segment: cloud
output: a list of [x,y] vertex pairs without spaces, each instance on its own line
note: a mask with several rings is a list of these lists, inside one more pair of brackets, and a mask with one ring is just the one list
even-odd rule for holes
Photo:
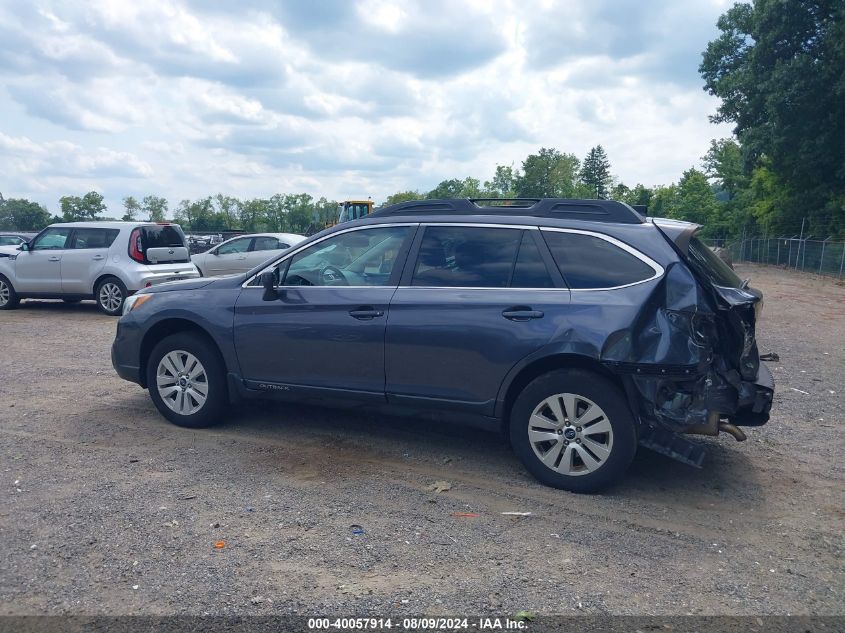
[[399,189],[429,189],[445,178],[470,176],[489,180],[497,163],[519,166],[526,155],[544,145],[582,156],[596,143],[604,144],[616,175],[625,183],[667,183],[699,160],[712,138],[729,135],[728,127],[708,124],[716,103],[702,91],[696,66],[727,0],[621,3],[608,0],[506,0],[498,4],[475,0],[365,0],[334,2],[291,0],[241,0],[236,4],[199,0],[0,0],[0,187],[5,195],[28,196],[51,205],[62,195],[98,189],[114,208],[125,195],[161,194],[173,202],[220,191],[241,197],[264,196],[281,191],[303,191],[335,198],[370,195],[379,200]]

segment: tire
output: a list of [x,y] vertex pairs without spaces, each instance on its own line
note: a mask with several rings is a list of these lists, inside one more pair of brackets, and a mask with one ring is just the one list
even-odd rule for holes
[[205,277],[205,275],[201,268],[200,267],[195,265],[200,277]]
[[[147,361],[147,383],[150,396],[161,414],[175,425],[190,428],[203,428],[217,423],[228,402],[228,389],[224,364],[213,344],[205,338],[196,334],[186,332],[174,334],[165,338],[154,347]],[[197,373],[198,368],[203,373]]]
[[558,370],[540,376],[527,385],[517,398],[511,410],[509,427],[511,443],[514,451],[528,471],[542,483],[556,488],[583,493],[596,492],[620,480],[632,461],[637,449],[637,436],[634,420],[623,394],[612,382],[597,374],[583,370]]
[[69,304],[77,304],[81,302],[81,299],[77,299],[66,298],[61,300],[66,303]]
[[9,310],[18,307],[20,300],[13,286],[5,276],[0,275],[0,310]]
[[95,299],[100,310],[109,315],[114,316],[122,315],[123,305],[128,294],[126,286],[116,277],[106,277],[99,282],[95,290]]

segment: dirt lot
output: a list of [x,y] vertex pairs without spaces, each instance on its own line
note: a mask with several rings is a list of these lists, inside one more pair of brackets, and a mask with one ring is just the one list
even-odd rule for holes
[[[214,430],[192,431],[171,426],[158,415],[144,390],[116,378],[108,357],[116,320],[99,314],[92,303],[27,302],[17,311],[0,313],[0,465],[4,500],[0,509],[0,601],[3,613],[170,613],[507,614],[524,609],[541,613],[688,614],[845,614],[843,561],[845,502],[845,286],[792,273],[745,266],[740,272],[766,293],[766,305],[759,333],[761,352],[778,351],[782,361],[770,364],[778,384],[772,421],[739,444],[728,436],[708,441],[712,452],[703,470],[696,470],[641,449],[625,483],[602,496],[580,496],[543,487],[530,478],[498,437],[469,429],[276,404],[246,407]],[[427,488],[438,479],[451,482],[451,490],[436,494]],[[507,511],[532,512],[528,518],[504,516]]]

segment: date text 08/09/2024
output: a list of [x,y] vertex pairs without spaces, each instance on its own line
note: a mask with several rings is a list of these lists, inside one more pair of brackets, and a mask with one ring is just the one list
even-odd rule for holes
[[528,626],[527,619],[514,619],[506,617],[456,618],[416,618],[410,617],[401,619],[385,618],[309,618],[307,625],[309,630],[410,630],[414,631],[423,630],[526,630]]

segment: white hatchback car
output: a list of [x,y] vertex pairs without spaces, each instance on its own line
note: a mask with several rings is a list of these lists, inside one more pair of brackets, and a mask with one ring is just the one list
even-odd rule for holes
[[0,309],[15,308],[22,298],[60,298],[70,303],[93,298],[105,313],[120,316],[126,298],[140,289],[165,282],[198,277],[199,273],[190,261],[184,234],[179,225],[170,223],[116,222],[98,221],[54,224],[43,230],[29,242],[17,247],[1,247],[0,252]]
[[307,238],[302,235],[282,233],[262,233],[258,234],[243,235],[232,238],[205,252],[192,256],[192,260],[202,276],[221,276],[245,273],[266,261],[277,256]]

